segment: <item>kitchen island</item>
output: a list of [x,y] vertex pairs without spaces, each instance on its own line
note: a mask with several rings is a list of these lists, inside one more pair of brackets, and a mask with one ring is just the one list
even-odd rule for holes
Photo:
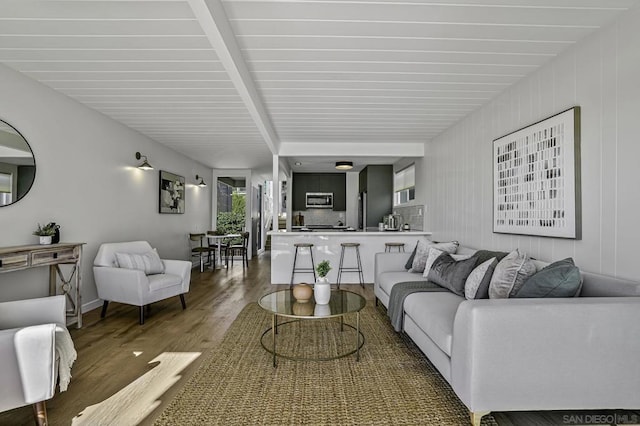
[[[315,230],[311,232],[304,232],[270,231],[271,241],[271,284],[289,284],[290,281],[296,243],[314,243],[313,252],[314,260],[316,265],[323,260],[328,260],[332,268],[328,275],[330,283],[336,283],[341,251],[341,243],[354,242],[360,243],[360,253],[365,283],[374,283],[374,253],[385,252],[385,242],[401,242],[405,244],[405,251],[411,252],[419,239],[430,236],[432,232],[422,231],[359,231]],[[309,249],[300,249],[298,256],[298,267],[310,266],[310,258],[307,253]],[[344,266],[351,267],[356,265],[355,249],[347,249],[345,253]],[[313,275],[310,273],[296,273],[293,283],[313,283]],[[358,273],[343,272],[341,284],[351,284],[358,283]]]

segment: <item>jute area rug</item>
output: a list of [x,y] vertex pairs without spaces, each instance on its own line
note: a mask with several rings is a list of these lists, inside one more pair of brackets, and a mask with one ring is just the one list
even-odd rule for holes
[[[361,313],[361,328],[366,340],[357,363],[354,355],[331,361],[296,361],[278,358],[278,368],[272,367],[272,356],[260,344],[261,335],[271,324],[271,316],[253,302],[246,306],[227,331],[222,342],[201,365],[177,396],[155,421],[156,425],[470,425],[469,414],[450,387],[415,345],[406,337],[393,331],[383,311],[368,305]],[[314,320],[287,324],[280,327],[277,341],[278,349],[291,356],[330,356],[338,351],[347,351],[355,347],[355,332],[347,327],[341,332],[338,320]],[[495,420],[490,416],[484,416],[482,425],[496,425]],[[346,322],[355,325],[355,315],[346,317]],[[264,341],[270,347],[270,333]]]

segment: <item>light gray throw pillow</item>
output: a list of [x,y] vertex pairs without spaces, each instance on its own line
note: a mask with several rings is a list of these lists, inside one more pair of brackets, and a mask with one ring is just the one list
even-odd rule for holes
[[164,273],[164,265],[157,252],[155,250],[141,254],[137,253],[126,253],[116,252],[115,255],[117,263],[119,268],[138,270],[143,271],[146,275],[159,274]]
[[416,252],[410,272],[424,273],[429,253],[429,248],[433,247],[445,252],[452,254],[456,252],[459,245],[457,241],[439,243],[435,243],[428,240],[419,240],[416,248]]
[[489,287],[489,298],[508,298],[517,292],[526,280],[536,272],[536,266],[526,253],[520,253],[517,249],[511,252],[496,265]]
[[475,299],[485,299],[489,298],[488,291],[495,267],[498,263],[496,257],[493,257],[478,265],[471,273],[468,277],[465,283],[465,298],[470,300]]

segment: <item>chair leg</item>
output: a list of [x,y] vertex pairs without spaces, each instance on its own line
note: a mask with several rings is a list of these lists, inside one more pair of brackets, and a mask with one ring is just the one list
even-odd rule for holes
[[340,257],[338,273],[337,278],[337,288],[339,291],[340,287],[342,274],[343,265],[343,261],[345,252],[345,248],[344,245],[341,249],[341,253]]
[[359,280],[362,288],[364,288],[364,281],[362,264],[359,249],[359,247],[356,247],[357,262],[358,268]]
[[187,309],[186,308],[186,304],[184,296],[184,294],[180,294],[179,296],[180,298],[183,310]]
[[103,303],[103,307],[102,308],[100,317],[103,318],[107,315],[106,314],[109,302],[105,300]]
[[34,418],[36,425],[41,426],[47,426],[48,422],[46,408],[46,401],[40,401],[32,405],[33,409]]
[[145,308],[144,306],[140,306],[139,309],[139,324],[142,325],[143,325],[145,320],[144,309]]
[[293,287],[293,284],[295,271],[297,259],[298,251],[298,247],[296,246],[295,248],[294,257],[291,275],[290,282],[290,289],[294,288]]

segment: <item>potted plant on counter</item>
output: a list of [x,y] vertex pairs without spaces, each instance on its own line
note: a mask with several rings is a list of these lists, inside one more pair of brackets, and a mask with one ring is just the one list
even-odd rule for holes
[[326,277],[330,270],[332,269],[328,260],[322,260],[316,267],[316,271],[318,275],[314,288],[314,298],[317,304],[328,304],[331,296],[331,289],[330,284],[327,277]]
[[57,226],[54,222],[43,226],[38,223],[38,227],[33,233],[33,235],[39,236],[40,244],[46,245],[52,243],[52,239],[56,232]]

